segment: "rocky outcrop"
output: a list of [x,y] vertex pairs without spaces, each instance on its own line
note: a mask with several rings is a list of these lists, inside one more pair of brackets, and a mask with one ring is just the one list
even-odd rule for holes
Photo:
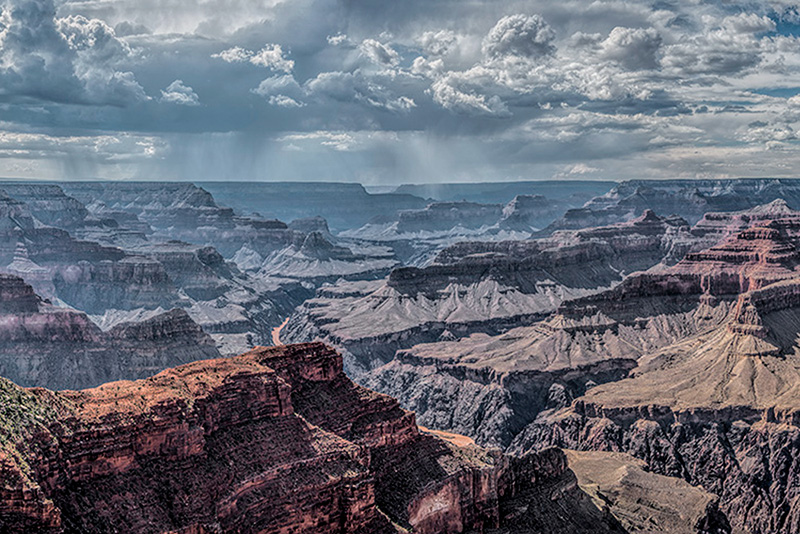
[[[720,510],[726,514],[733,528],[758,534],[795,532],[800,514],[795,493],[796,469],[792,468],[800,452],[798,437],[800,386],[797,333],[800,328],[800,282],[797,249],[797,214],[779,203],[753,212],[772,215],[752,217],[745,229],[737,227],[743,217],[707,217],[704,221],[734,220],[734,229],[721,243],[688,256],[672,268],[631,278],[610,292],[564,304],[561,311],[574,320],[596,313],[613,319],[608,323],[622,335],[625,325],[657,321],[668,335],[653,339],[641,354],[630,377],[590,388],[576,400],[546,410],[515,437],[508,450],[517,453],[553,446],[582,450],[626,452],[644,461],[651,472],[681,478],[718,496]],[[685,321],[689,309],[695,322]]]
[[[159,256],[158,247],[173,248],[176,240],[204,247],[211,245],[221,258],[232,259],[244,270],[259,278],[287,278],[306,281],[316,285],[342,277],[353,279],[381,277],[397,263],[391,250],[375,251],[363,246],[356,252],[350,247],[335,241],[322,217],[297,220],[290,227],[279,220],[237,215],[232,209],[219,205],[208,191],[191,183],[125,183],[113,184],[73,183],[63,185],[71,194],[106,211],[127,213],[148,224],[153,230],[145,243],[131,246],[135,252]],[[210,294],[222,288],[208,288],[204,282],[190,289],[195,292],[211,292],[189,297],[198,300],[211,300],[220,296]]]
[[53,306],[41,300],[21,278],[0,274],[0,375],[24,386],[41,386],[57,389],[91,387],[110,380],[147,377],[165,368],[200,359],[220,356],[214,342],[184,311],[176,310],[154,316],[142,322],[122,324],[106,332],[97,327],[85,314]]
[[57,268],[52,276],[56,296],[67,304],[90,314],[102,314],[111,309],[130,310],[140,308],[155,309],[160,307],[167,308],[177,305],[180,299],[177,293],[177,289],[167,273],[163,264],[154,259],[143,256],[129,256],[120,261],[108,261],[94,262],[82,261]]
[[289,229],[308,234],[312,232],[319,232],[326,240],[330,241],[334,240],[327,222],[323,217],[318,216],[295,219],[288,224]]
[[498,224],[500,228],[524,232],[531,232],[543,228],[565,212],[569,207],[569,203],[559,202],[541,195],[517,195],[514,199],[504,206],[500,220]]
[[38,311],[42,300],[35,294],[31,286],[25,284],[21,278],[15,276],[0,274],[0,313],[4,314],[27,313],[34,313]]
[[324,217],[334,231],[338,232],[362,226],[372,218],[405,209],[422,209],[429,202],[420,197],[407,194],[370,193],[359,183],[257,182],[242,183],[230,182],[202,183],[203,188],[211,192],[218,201],[245,214],[258,214],[283,220],[293,220],[319,216]]
[[662,219],[650,211],[633,221],[616,226],[575,232],[564,232],[545,240],[508,241],[499,243],[467,242],[449,247],[440,253],[435,263],[423,269],[406,267],[393,270],[385,284],[338,284],[338,288],[325,288],[298,309],[282,333],[288,340],[301,341],[317,338],[323,339],[348,352],[348,370],[357,375],[389,362],[399,350],[453,336],[459,338],[475,333],[499,334],[513,327],[543,319],[565,300],[598,292],[616,284],[630,271],[648,268],[660,262],[680,258],[689,234],[685,222],[679,219]]
[[20,244],[26,245],[29,259],[38,264],[45,265],[63,262],[87,260],[88,261],[116,260],[123,257],[124,253],[118,248],[103,246],[97,243],[75,239],[65,230],[58,228],[45,226],[33,217],[30,207],[26,204],[9,196],[0,190],[0,266],[8,265],[14,260]]
[[42,390],[25,390],[0,379],[3,418],[0,424],[0,527],[6,532],[106,532],[122,525],[134,532],[195,532],[400,533],[409,529],[422,534],[481,531],[529,533],[622,532],[615,519],[596,508],[578,488],[563,453],[554,449],[516,459],[474,448],[459,449],[417,430],[412,414],[401,410],[394,400],[355,386],[342,373],[341,358],[321,344],[259,349],[236,358],[197,362],[136,382],[116,382],[91,390],[57,393]]
[[29,183],[2,183],[2,188],[8,195],[27,206],[32,216],[45,225],[61,228],[73,228],[89,224],[101,224],[108,221],[92,220],[89,212],[83,204],[76,199],[65,194],[62,188],[56,185]]
[[608,506],[610,511],[620,522],[627,532],[647,533],[700,534],[726,534],[732,531],[726,516],[719,509],[719,497],[679,479],[648,472],[645,462],[623,453],[592,451],[568,451],[569,467],[577,474],[579,485],[601,506]]

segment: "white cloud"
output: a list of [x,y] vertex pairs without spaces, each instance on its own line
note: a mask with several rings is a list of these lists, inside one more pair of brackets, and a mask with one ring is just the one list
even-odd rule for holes
[[191,87],[185,85],[182,80],[175,80],[164,90],[161,91],[161,101],[163,102],[188,106],[198,106],[200,103],[198,96]]
[[483,115],[499,117],[508,117],[510,113],[505,103],[496,95],[491,96],[459,87],[461,81],[455,73],[451,74],[434,82],[431,87],[434,100],[445,108],[459,113],[471,115]]
[[483,51],[488,57],[493,58],[505,55],[513,55],[534,57],[548,55],[555,51],[553,44],[555,33],[546,21],[538,14],[530,15],[517,14],[501,18],[491,30],[483,41]]
[[381,65],[393,67],[399,63],[400,58],[398,53],[392,48],[374,39],[366,39],[358,46],[361,53],[375,63]]
[[662,41],[660,36],[654,28],[643,29],[639,28],[635,29],[630,28],[616,27],[600,45],[602,58],[616,62],[628,70],[652,69],[658,67],[658,53]]
[[335,35],[328,35],[327,40],[328,44],[334,46],[338,46],[348,41],[348,39],[346,34],[339,33]]
[[751,33],[770,32],[776,30],[776,24],[773,20],[766,16],[760,16],[755,13],[741,13],[736,15],[727,17],[722,21],[721,26],[734,32],[744,34]]
[[418,42],[424,52],[429,56],[442,56],[446,54],[453,48],[457,41],[457,35],[451,30],[440,30],[438,31],[429,31],[425,32],[419,37]]
[[258,87],[252,90],[253,93],[266,98],[271,105],[286,108],[299,108],[305,105],[302,99],[305,93],[304,91],[291,74],[283,74],[274,76],[266,79],[261,82]]
[[3,22],[0,28],[0,96],[19,96],[48,101],[120,106],[145,100],[147,96],[131,71],[122,70],[133,54],[127,43],[117,38],[112,28],[103,21],[76,15],[63,18],[55,18],[56,10],[52,0],[7,0],[2,11]]
[[304,89],[308,94],[320,99],[329,99],[339,102],[356,103],[387,111],[405,113],[416,107],[416,102],[410,97],[396,93],[388,86],[389,82],[395,81],[397,77],[394,73],[375,75],[357,70],[353,72],[324,72],[304,84]]
[[211,55],[212,58],[220,59],[228,63],[242,63],[247,62],[257,66],[264,67],[277,71],[282,71],[290,74],[294,68],[294,61],[287,58],[280,44],[267,44],[262,49],[257,52],[236,46]]

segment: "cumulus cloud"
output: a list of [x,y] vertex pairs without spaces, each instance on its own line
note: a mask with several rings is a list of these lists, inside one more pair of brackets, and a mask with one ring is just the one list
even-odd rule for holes
[[510,113],[508,107],[499,96],[483,94],[474,89],[466,88],[470,85],[456,74],[451,74],[435,81],[431,87],[434,100],[445,108],[462,114],[473,115],[483,115],[497,117],[508,117]]
[[399,62],[400,58],[399,54],[392,48],[374,39],[366,39],[358,46],[361,53],[375,63],[381,65],[392,67],[396,66]]
[[655,29],[651,28],[646,29],[615,27],[601,44],[601,57],[618,63],[629,70],[652,69],[658,67],[658,54],[662,41],[661,37]]
[[[126,152],[141,158],[150,150],[179,176],[260,176],[263,160],[276,149],[287,159],[278,171],[284,178],[308,176],[346,160],[348,176],[408,178],[401,173],[455,179],[595,176],[640,177],[742,174],[792,174],[800,163],[800,97],[788,97],[800,84],[800,39],[784,29],[800,20],[789,0],[705,2],[600,1],[596,2],[525,0],[502,4],[485,0],[462,2],[350,3],[342,10],[340,0],[226,0],[224,10],[217,1],[105,0],[0,0],[0,108],[4,122],[0,130],[53,133],[38,151],[29,151],[31,162],[48,152],[67,161],[69,152],[88,157],[91,151],[58,144],[55,139],[70,139],[75,132],[148,131],[164,144],[106,138],[99,150],[105,155],[111,146],[122,153],[97,160],[112,166]],[[2,163],[24,170],[31,167],[7,154]],[[766,153],[781,148],[781,159]]]
[[132,54],[130,47],[116,36],[114,31],[106,22],[77,15],[57,19],[53,0],[8,0],[2,5],[3,23],[0,29],[0,94],[7,98],[17,96],[59,102],[120,105],[146,100],[147,96],[131,71],[120,70]]
[[335,35],[329,35],[326,40],[330,45],[334,46],[338,46],[346,42],[348,38],[346,34],[339,33]]
[[198,106],[200,103],[198,96],[191,87],[185,85],[182,80],[175,80],[164,90],[161,91],[161,96],[160,100],[163,102],[188,106]]
[[425,54],[429,56],[441,56],[446,54],[453,48],[457,41],[457,35],[451,30],[441,30],[437,31],[426,31],[419,37],[418,42]]
[[271,105],[286,108],[301,107],[305,104],[301,101],[304,91],[291,74],[285,74],[271,77],[264,80],[252,92],[265,98]]
[[737,15],[724,18],[719,26],[709,28],[702,33],[686,37],[676,43],[666,47],[663,62],[664,66],[684,75],[700,74],[723,75],[735,75],[760,64],[764,58],[766,42],[755,35],[760,32],[767,32],[775,30],[775,23],[768,17],[742,13]]
[[388,111],[405,113],[416,107],[416,102],[411,98],[405,95],[398,95],[389,88],[385,83],[392,80],[391,75],[381,77],[368,75],[358,69],[354,72],[325,72],[308,81],[304,87],[308,92],[318,98],[329,99],[340,102],[353,102]]
[[553,43],[555,39],[555,33],[548,23],[538,14],[528,15],[518,14],[501,18],[491,30],[483,42],[483,51],[490,59],[506,55],[513,55],[533,57],[552,54],[555,50]]
[[264,67],[277,71],[290,72],[294,69],[294,61],[286,57],[281,45],[277,44],[268,44],[257,52],[236,46],[222,51],[218,53],[212,54],[212,58],[220,59],[228,63],[250,63],[257,66]]
[[736,15],[727,17],[723,20],[721,26],[736,33],[747,34],[775,31],[777,23],[768,17],[754,13],[741,13]]

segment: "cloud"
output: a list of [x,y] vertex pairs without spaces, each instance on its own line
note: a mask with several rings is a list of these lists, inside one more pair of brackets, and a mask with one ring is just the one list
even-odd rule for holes
[[295,147],[294,150],[299,148],[295,143],[313,142],[317,143],[321,146],[330,148],[336,151],[345,152],[354,150],[357,145],[356,138],[352,134],[345,132],[318,131],[309,133],[297,134],[289,134],[278,139],[279,142],[289,144],[287,146]]
[[175,80],[164,90],[161,91],[161,101],[163,102],[189,106],[198,106],[200,103],[198,96],[191,87],[184,85],[183,80]]
[[590,175],[598,173],[602,169],[588,165],[585,163],[578,163],[564,166],[563,169],[556,173],[551,177],[554,179],[578,178],[585,179],[585,175]]
[[748,34],[764,32],[770,32],[776,30],[776,22],[766,16],[760,16],[755,13],[741,13],[736,15],[727,17],[722,21],[721,26],[736,33],[743,34]]
[[155,158],[163,154],[166,148],[165,142],[157,137],[133,135],[122,133],[108,134],[93,136],[53,136],[42,133],[3,131],[0,135],[0,158],[29,159],[48,159],[61,156],[75,157],[79,156],[107,163],[130,161]]
[[451,30],[441,30],[437,31],[426,31],[419,37],[418,42],[425,54],[429,56],[442,56],[446,54],[456,45],[457,37],[455,33]]
[[[793,174],[800,163],[800,105],[793,95],[800,86],[800,40],[790,31],[799,18],[789,0],[704,2],[617,0],[547,2],[543,0],[444,2],[343,2],[339,0],[184,0],[0,0],[0,131],[50,138],[22,156],[3,155],[6,168],[33,169],[27,162],[42,158],[41,173],[68,166],[71,175],[113,175],[126,152],[134,162],[155,162],[138,173],[191,178],[248,176],[294,178],[312,176],[383,181],[421,179],[467,180],[600,175],[634,177]],[[119,149],[120,155],[101,157],[64,140],[76,137],[108,138],[98,154]],[[152,137],[148,150],[123,136]],[[76,164],[80,159],[93,162],[87,169]],[[284,135],[311,136],[279,141]],[[780,148],[780,159],[768,151]]]
[[418,106],[413,98],[403,95],[398,95],[388,87],[388,83],[396,78],[392,75],[373,75],[367,74],[360,70],[352,72],[325,72],[310,80],[303,86],[309,94],[318,98],[329,99],[340,102],[357,103],[382,110],[401,113],[405,113]]
[[687,37],[676,43],[666,47],[663,61],[663,65],[682,75],[706,74],[719,75],[735,75],[759,65],[764,58],[767,42],[756,37],[756,33],[775,30],[775,23],[769,18],[752,14],[744,13],[724,18],[719,26],[710,28],[699,34]]
[[131,71],[120,70],[133,53],[130,47],[116,36],[113,29],[102,21],[77,15],[57,19],[53,0],[8,0],[2,5],[3,21],[0,31],[0,96],[6,99],[21,97],[54,102],[120,106],[148,99],[143,89]]
[[468,79],[455,73],[450,74],[435,81],[431,88],[435,102],[447,109],[463,114],[472,115],[481,115],[497,117],[507,117],[511,114],[506,104],[496,95],[489,96],[481,93],[476,90],[466,88],[469,84]]
[[152,34],[152,30],[142,24],[138,24],[127,21],[118,22],[114,27],[114,33],[120,37],[124,37],[138,35],[145,35]]
[[305,92],[290,73],[271,77],[261,81],[258,87],[252,90],[253,93],[265,98],[271,105],[286,108],[296,108],[305,106],[301,99]]
[[247,62],[257,66],[264,67],[277,71],[282,71],[290,74],[294,68],[294,61],[285,57],[284,52],[280,44],[268,44],[257,52],[236,46],[211,55],[212,58],[220,59],[228,63],[242,63]]
[[346,34],[339,33],[335,35],[330,35],[327,37],[327,41],[330,45],[334,46],[338,46],[346,42],[348,38]]
[[393,67],[398,65],[400,58],[398,53],[390,47],[374,39],[366,39],[358,46],[361,53],[375,63],[381,65]]
[[600,56],[605,59],[616,62],[628,70],[655,69],[658,65],[658,54],[662,41],[661,37],[655,29],[651,28],[644,29],[638,28],[634,29],[630,28],[615,27],[604,41],[600,45],[601,50]]
[[529,15],[518,14],[501,18],[491,30],[484,40],[482,49],[485,55],[490,58],[495,58],[506,55],[513,55],[533,57],[550,55],[556,50],[553,44],[555,32],[539,14]]

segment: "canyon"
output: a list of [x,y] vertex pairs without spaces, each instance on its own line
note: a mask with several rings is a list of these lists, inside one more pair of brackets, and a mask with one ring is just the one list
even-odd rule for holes
[[[790,533],[800,528],[796,493],[800,391],[800,215],[795,181],[766,179],[640,182],[570,187],[559,193],[552,184],[465,184],[437,189],[411,185],[376,194],[359,187],[322,186],[312,195],[306,186],[279,183],[254,187],[252,198],[230,184],[210,187],[237,206],[228,207],[200,183],[0,183],[0,460],[0,532],[105,532],[117,527],[137,532],[409,532],[518,533],[559,532]],[[351,192],[366,212],[350,217],[338,206],[323,207],[324,193],[345,199]],[[317,199],[308,207],[282,202],[276,192]]]

